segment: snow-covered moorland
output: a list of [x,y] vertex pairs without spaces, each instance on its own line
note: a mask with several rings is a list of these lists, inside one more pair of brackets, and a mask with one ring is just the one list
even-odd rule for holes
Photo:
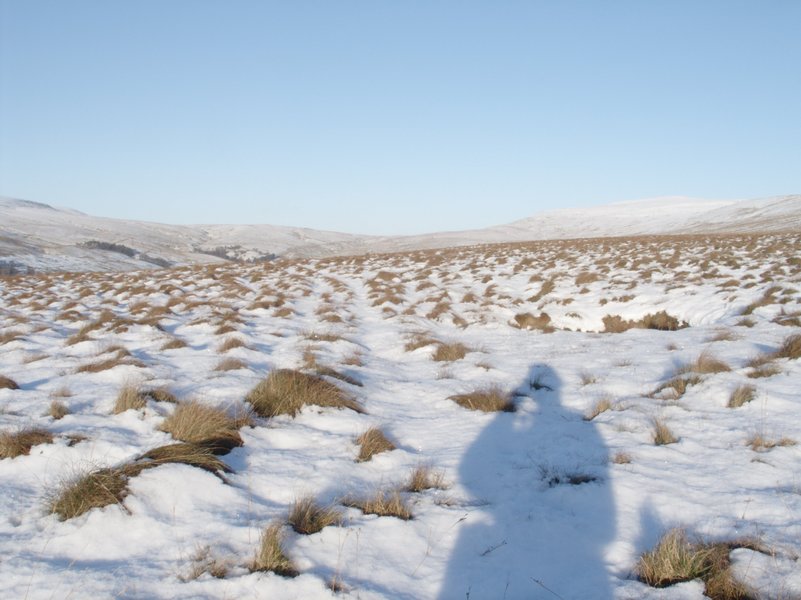
[[[0,279],[0,596],[10,598],[594,598],[664,598],[743,597],[786,599],[801,597],[801,359],[801,234],[751,235],[538,242],[397,254],[123,273],[42,275]],[[674,540],[677,551],[708,550],[689,575],[656,568],[663,589],[644,583],[647,566],[640,558],[662,540]]]

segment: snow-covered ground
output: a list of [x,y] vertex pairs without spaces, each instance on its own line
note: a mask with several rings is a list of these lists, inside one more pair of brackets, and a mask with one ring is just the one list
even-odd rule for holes
[[[768,358],[792,335],[801,333],[801,234],[772,234],[543,242],[396,254],[104,274],[56,274],[0,279],[0,374],[15,381],[20,389],[0,389],[0,430],[9,433],[40,426],[55,434],[53,442],[35,445],[28,454],[0,460],[0,598],[435,598],[694,599],[703,597],[704,584],[697,580],[658,590],[636,580],[637,559],[674,526],[714,542],[754,538],[764,550],[733,550],[733,573],[767,599],[801,597],[801,446],[801,359]],[[240,429],[243,445],[220,457],[233,472],[222,476],[184,464],[165,464],[130,477],[124,500],[63,521],[47,511],[48,503],[79,473],[128,464],[148,450],[175,441],[159,428],[177,405],[150,399],[144,408],[113,414],[117,394],[125,384],[168,389],[181,401],[197,400],[241,415],[248,392],[277,368],[324,372],[327,367],[361,385],[324,376],[356,399],[365,411],[307,406],[295,417],[256,418]],[[306,495],[341,507],[344,521],[307,536],[286,527],[285,549],[300,574],[293,578],[249,570],[266,525],[285,520],[293,501]],[[446,488],[401,493],[414,514],[411,520],[371,515],[343,505],[344,499],[400,487],[420,464],[442,474]],[[513,394],[516,412],[487,413],[465,409],[449,398],[493,385]],[[663,311],[690,326],[673,331],[642,329],[606,334],[603,328]],[[356,438],[371,426],[380,427],[397,448],[358,463]],[[464,357],[437,361],[438,342],[466,346]],[[753,400],[735,408],[727,406],[733,391],[753,385]],[[655,445],[654,420],[667,425],[678,441]],[[694,383],[684,390],[658,389],[677,375]],[[701,355],[724,362],[713,369],[691,367]],[[59,420],[48,414],[54,399],[69,411]],[[238,370],[214,370],[225,358],[241,360]],[[602,399],[611,409],[590,417]],[[221,350],[232,337],[244,345]],[[203,570],[214,561],[219,579]],[[108,359],[108,367],[81,368]],[[749,445],[760,435],[766,446]]]
[[[801,195],[752,200],[720,201],[675,197],[618,203],[595,207],[546,211],[513,223],[476,230],[429,233],[405,236],[367,236],[261,224],[235,225],[174,225],[103,218],[33,202],[0,197],[0,274],[5,263],[14,263],[18,269],[30,268],[39,271],[91,271],[136,270],[168,263],[173,266],[220,262],[219,254],[241,261],[259,260],[271,255],[301,258],[419,250],[491,243],[665,234],[796,231],[801,229]],[[122,253],[90,246],[98,242],[116,246]]]

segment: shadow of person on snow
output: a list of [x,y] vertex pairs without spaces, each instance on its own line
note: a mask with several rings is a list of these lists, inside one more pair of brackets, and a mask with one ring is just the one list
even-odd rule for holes
[[515,392],[518,411],[513,413],[498,413],[463,456],[459,471],[459,481],[469,495],[469,510],[460,523],[439,596],[440,600],[556,599],[572,600],[585,599],[602,600],[613,597],[604,557],[604,547],[613,540],[616,530],[615,509],[607,478],[608,452],[594,424],[583,419],[583,415],[562,405],[561,378],[548,365],[532,365],[526,378]]

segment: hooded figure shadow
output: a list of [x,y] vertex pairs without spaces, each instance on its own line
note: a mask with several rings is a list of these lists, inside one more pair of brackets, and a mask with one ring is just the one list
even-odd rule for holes
[[583,419],[583,415],[562,405],[561,381],[553,369],[545,365],[533,365],[515,394],[520,408],[516,413],[498,413],[463,456],[459,471],[459,479],[469,495],[466,513],[456,526],[458,531],[439,596],[440,600],[556,599],[575,600],[582,599],[603,600],[612,597],[603,549],[615,536],[615,511],[607,477],[608,452],[595,426]]

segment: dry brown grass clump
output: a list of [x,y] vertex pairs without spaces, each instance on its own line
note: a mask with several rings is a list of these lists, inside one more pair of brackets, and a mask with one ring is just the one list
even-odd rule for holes
[[479,410],[485,412],[514,412],[516,407],[510,394],[505,391],[499,386],[494,385],[486,388],[469,393],[450,396],[449,399],[454,401],[459,405],[470,410]]
[[702,381],[701,377],[695,374],[685,375],[680,373],[673,377],[669,380],[659,385],[652,395],[656,395],[666,390],[669,391],[673,399],[677,399],[684,395],[689,387],[697,384]]
[[48,508],[49,512],[57,515],[61,521],[79,516],[93,508],[103,507],[112,504],[121,504],[127,492],[128,473],[125,468],[104,468],[85,474],[65,483],[49,502]]
[[711,355],[708,351],[704,351],[689,368],[692,372],[703,374],[712,374],[716,373],[727,372],[731,370],[727,364]]
[[605,328],[604,331],[610,333],[620,333],[633,328],[650,329],[668,331],[674,331],[686,327],[688,323],[679,322],[678,319],[670,315],[665,311],[661,311],[653,314],[647,314],[638,320],[624,320],[618,315],[606,315],[602,320]]
[[362,462],[368,461],[375,455],[384,452],[396,449],[396,447],[385,435],[382,430],[376,427],[371,427],[359,436],[356,440],[360,447],[360,449],[357,461]]
[[294,577],[298,575],[298,571],[283,549],[285,534],[282,522],[273,522],[262,533],[258,550],[254,559],[250,566],[250,571],[268,571],[284,577]]
[[172,337],[172,338],[168,340],[161,346],[160,350],[164,351],[174,349],[178,349],[186,347],[188,345],[181,339],[176,337]]
[[15,390],[19,389],[18,384],[13,380],[7,377],[0,375],[0,389],[8,389]]
[[432,356],[432,360],[439,362],[450,362],[464,358],[470,350],[468,347],[461,343],[444,343],[442,342],[438,344],[436,349]]
[[268,377],[256,385],[248,394],[245,399],[259,416],[271,417],[283,414],[294,416],[306,405],[343,408],[348,408],[357,412],[364,412],[362,408],[352,397],[335,385],[318,376],[291,369],[279,369],[271,372]]
[[662,588],[681,582],[702,579],[705,584],[705,596],[713,600],[747,600],[756,598],[756,594],[740,582],[736,580],[731,572],[729,554],[732,549],[743,547],[758,550],[760,545],[749,541],[726,543],[715,543],[691,542],[683,529],[673,528],[665,534],[654,549],[642,555],[636,569],[640,580],[651,586]]
[[165,419],[161,426],[162,430],[168,432],[177,440],[203,446],[217,454],[224,454],[243,443],[239,433],[236,420],[225,411],[219,408],[203,404],[195,400],[191,400],[177,405],[173,413]]
[[374,514],[380,516],[389,516],[396,517],[403,520],[410,520],[413,516],[410,508],[402,496],[396,489],[392,491],[379,491],[371,497],[367,498],[349,498],[345,500],[344,504],[350,507],[357,508],[366,514]]
[[777,447],[785,447],[794,446],[798,443],[790,438],[783,436],[778,439],[767,438],[763,433],[756,433],[751,436],[747,442],[747,444],[753,451],[767,451]]
[[610,398],[604,397],[597,401],[589,412],[584,416],[584,420],[591,421],[599,415],[613,408],[613,404]]
[[653,443],[656,445],[665,445],[675,443],[680,439],[676,437],[664,421],[659,418],[655,418],[652,420],[653,430]]
[[177,397],[167,389],[163,387],[148,389],[143,392],[146,396],[157,402],[162,402],[175,404],[178,403]]
[[55,420],[59,420],[65,416],[69,414],[69,409],[65,403],[57,399],[53,399],[50,404],[48,411],[48,414]]
[[231,473],[231,468],[215,455],[214,450],[208,446],[192,443],[179,442],[154,448],[145,453],[137,460],[133,469],[141,469],[152,468],[160,465],[178,463],[196,467],[214,473],[222,472]]
[[427,465],[420,465],[414,469],[410,475],[409,479],[403,488],[404,491],[415,493],[419,493],[428,489],[445,489],[444,474],[440,471],[436,471]]
[[737,408],[755,399],[756,389],[753,385],[741,385],[731,392],[727,405],[730,408]]
[[217,349],[217,353],[224,353],[232,349],[246,346],[245,341],[238,337],[232,336],[227,338],[223,343],[221,343]]
[[535,316],[527,312],[515,315],[514,320],[514,326],[521,329],[530,330],[539,330],[548,333],[552,332],[556,329],[550,325],[551,319],[547,313],[541,312],[539,316]]
[[113,411],[113,414],[119,414],[130,409],[138,410],[144,408],[146,405],[148,395],[140,390],[138,386],[126,384],[120,391],[117,397]]
[[226,357],[218,362],[213,371],[222,372],[226,371],[244,369],[248,368],[247,363],[240,359],[232,357]]
[[632,461],[632,456],[628,453],[620,451],[622,452],[618,452],[613,456],[612,461],[615,464],[630,464]]
[[219,579],[223,579],[227,576],[229,569],[229,564],[225,561],[213,555],[209,546],[205,546],[198,549],[196,553],[190,558],[192,565],[188,575],[181,577],[182,581],[190,581],[195,580],[205,573],[207,573],[213,577]]
[[784,340],[782,344],[772,355],[773,358],[778,358],[797,359],[801,358],[801,334],[796,334],[790,336]]
[[297,533],[304,534],[313,534],[319,532],[325,527],[331,525],[338,525],[342,523],[343,518],[341,510],[333,506],[323,506],[317,503],[315,499],[311,496],[304,496],[293,503],[289,513],[288,522]]
[[439,340],[429,335],[417,333],[405,344],[404,349],[408,352],[410,352],[429,345],[440,344]]
[[53,434],[44,429],[40,428],[32,427],[13,432],[5,431],[0,434],[0,459],[11,458],[24,455],[28,455],[32,447],[41,444],[53,443]]

